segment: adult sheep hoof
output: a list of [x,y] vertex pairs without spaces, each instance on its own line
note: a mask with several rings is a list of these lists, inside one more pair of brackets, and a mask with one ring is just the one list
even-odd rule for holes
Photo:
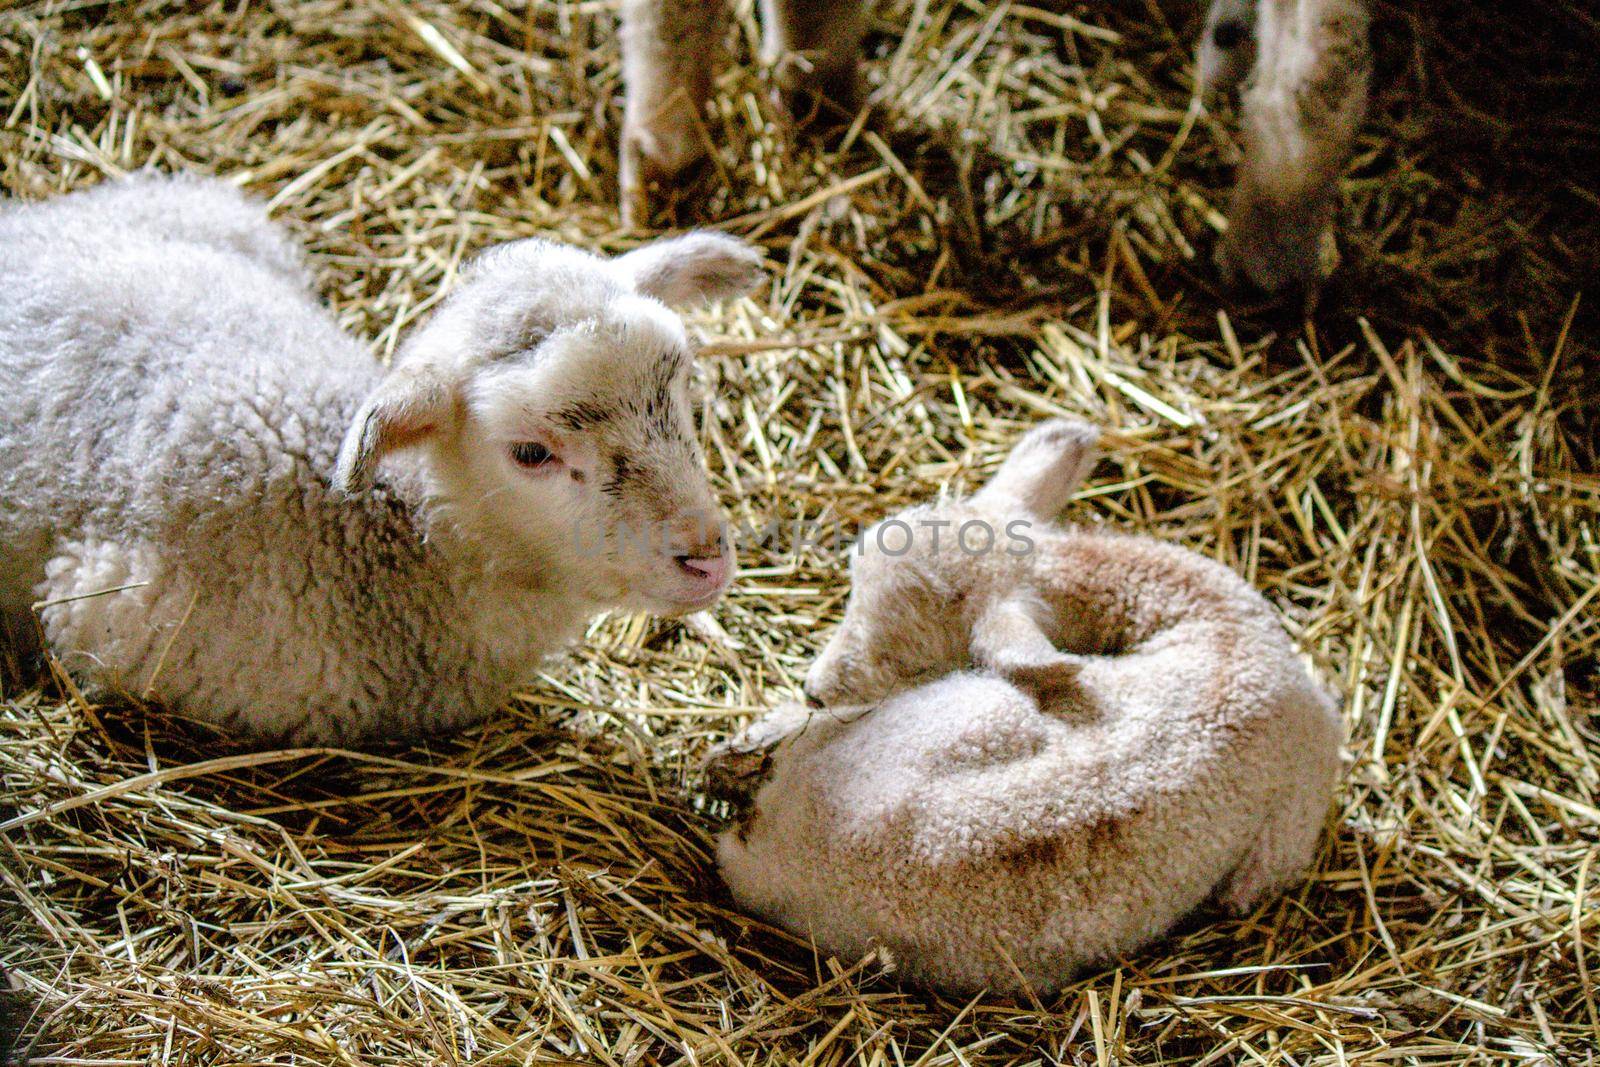
[[1218,244],[1214,259],[1219,275],[1227,285],[1275,296],[1295,291],[1312,294],[1337,271],[1342,259],[1332,225],[1319,226],[1273,214],[1265,220],[1252,211],[1236,206],[1229,231]]

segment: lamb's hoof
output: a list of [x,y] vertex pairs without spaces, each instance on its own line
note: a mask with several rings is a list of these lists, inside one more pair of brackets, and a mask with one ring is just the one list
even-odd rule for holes
[[714,747],[706,756],[701,769],[707,795],[713,799],[731,804],[739,814],[743,814],[772,773],[773,755],[783,743],[803,733],[812,725],[814,710],[801,704],[784,704],[751,724],[737,736]]
[[755,795],[771,774],[773,746],[750,741],[745,735],[716,746],[707,756],[702,766],[705,793],[710,798],[730,805],[737,816],[742,816],[753,803]]

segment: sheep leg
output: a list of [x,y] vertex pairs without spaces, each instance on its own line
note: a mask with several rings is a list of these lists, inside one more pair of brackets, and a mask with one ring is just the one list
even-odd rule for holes
[[707,753],[701,768],[708,796],[731,803],[742,814],[753,801],[755,794],[770,775],[773,752],[787,739],[806,728],[813,711],[800,704],[792,703],[780,706],[750,725],[738,735],[715,746]]
[[1330,230],[1337,199],[1337,183],[1351,155],[1366,109],[1371,68],[1368,15],[1360,0],[1261,0],[1256,21],[1256,61],[1242,106],[1244,155],[1230,210],[1229,229],[1217,258],[1225,273],[1241,276],[1266,291],[1275,292],[1296,285],[1314,285],[1330,272],[1336,259]]
[[770,776],[774,754],[782,747],[808,735],[814,743],[829,736],[873,708],[819,709],[796,703],[777,706],[736,736],[712,748],[702,764],[707,795],[731,803],[740,816],[747,812],[760,788]]
[[710,96],[726,13],[724,0],[624,0],[621,15],[621,37],[625,98],[620,160],[621,211],[625,225],[643,224],[649,216],[651,185],[670,181],[704,156],[709,148],[704,121],[705,108]]
[[775,66],[777,80],[795,114],[804,116],[819,102],[846,116],[858,110],[863,93],[858,69],[866,22],[866,0],[761,0],[764,33],[763,60]]

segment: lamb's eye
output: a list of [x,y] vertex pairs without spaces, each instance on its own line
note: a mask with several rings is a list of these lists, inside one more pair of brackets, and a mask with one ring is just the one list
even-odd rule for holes
[[538,442],[518,442],[511,447],[511,456],[516,463],[523,467],[532,469],[541,467],[549,463],[553,457],[548,447]]

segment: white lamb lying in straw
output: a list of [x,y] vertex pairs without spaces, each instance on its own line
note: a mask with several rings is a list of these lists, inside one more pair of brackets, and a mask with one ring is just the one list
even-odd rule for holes
[[541,240],[514,241],[483,254],[385,373],[315,298],[298,249],[261,209],[221,182],[143,178],[0,212],[0,622],[22,623],[36,600],[49,648],[91,689],[144,695],[247,735],[309,742],[401,736],[464,724],[492,712],[544,656],[577,637],[594,614],[618,605],[675,614],[709,606],[728,585],[733,561],[704,471],[688,394],[692,344],[669,305],[746,293],[761,279],[759,254],[735,239],[707,233],[658,242],[611,261]]
[[[712,782],[727,793],[747,792],[741,821],[718,842],[721,872],[740,905],[814,940],[821,952],[852,959],[880,945],[909,979],[957,991],[1053,991],[1087,965],[1114,960],[1163,933],[1211,898],[1234,911],[1245,911],[1299,876],[1312,856],[1340,766],[1341,721],[1262,597],[1226,568],[1187,550],[1145,538],[1089,532],[1053,524],[1091,465],[1096,434],[1089,426],[1056,420],[1027,434],[988,486],[970,500],[905,511],[897,518],[917,534],[902,557],[886,554],[874,529],[854,562],[853,593],[838,631],[806,679],[807,694],[827,705],[822,711],[789,704],[712,757]],[[888,553],[904,545],[903,528],[885,532]],[[936,550],[928,524],[947,521]],[[972,555],[996,531],[993,550]]]

